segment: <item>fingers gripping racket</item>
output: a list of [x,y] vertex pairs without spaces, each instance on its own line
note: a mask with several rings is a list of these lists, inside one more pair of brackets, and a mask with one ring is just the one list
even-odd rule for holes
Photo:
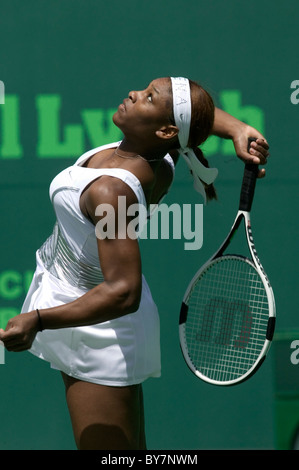
[[[233,225],[226,238],[218,250],[197,272],[188,287],[181,306],[179,330],[180,344],[185,361],[193,373],[204,381],[217,385],[233,385],[244,381],[254,374],[266,357],[273,336],[275,324],[275,301],[271,286],[259,259],[254,244],[250,219],[250,211],[254,195],[258,166],[254,164],[246,164],[245,166],[238,211]],[[245,227],[246,238],[251,258],[238,254],[223,254],[242,223]]]

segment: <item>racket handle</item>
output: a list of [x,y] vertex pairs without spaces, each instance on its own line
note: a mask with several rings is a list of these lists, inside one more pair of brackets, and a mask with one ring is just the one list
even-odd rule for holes
[[[240,197],[239,210],[250,212],[254,195],[255,188],[258,171],[258,164],[248,163],[245,166],[242,184]],[[250,138],[248,144],[248,150],[249,150],[251,142],[257,139]]]

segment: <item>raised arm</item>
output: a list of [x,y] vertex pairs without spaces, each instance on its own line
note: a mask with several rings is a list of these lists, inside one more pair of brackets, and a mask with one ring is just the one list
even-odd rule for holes
[[[265,165],[267,162],[267,158],[269,155],[269,144],[263,135],[256,129],[240,121],[231,115],[216,107],[215,112],[215,116],[212,134],[219,137],[233,140],[234,145],[237,156],[245,162],[252,162],[258,164]],[[248,138],[254,137],[257,141],[251,143],[249,153],[247,147]],[[263,177],[265,174],[265,169],[259,169],[259,177]]]

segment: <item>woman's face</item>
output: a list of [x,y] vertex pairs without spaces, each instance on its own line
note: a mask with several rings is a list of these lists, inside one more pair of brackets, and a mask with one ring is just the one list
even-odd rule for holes
[[159,128],[170,124],[170,118],[172,110],[172,101],[171,82],[169,78],[160,78],[151,82],[145,90],[139,91],[131,91],[128,96],[118,108],[117,112],[113,115],[113,121],[121,130],[125,136],[143,135],[146,138],[154,135]]

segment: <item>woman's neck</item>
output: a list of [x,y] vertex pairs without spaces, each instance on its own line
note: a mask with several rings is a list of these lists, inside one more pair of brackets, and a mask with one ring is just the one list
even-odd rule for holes
[[159,147],[157,144],[145,145],[144,143],[132,142],[126,138],[124,138],[118,147],[118,151],[121,155],[125,157],[134,156],[138,156],[152,163],[161,161],[165,155],[169,152],[169,148],[167,148],[159,144]]

